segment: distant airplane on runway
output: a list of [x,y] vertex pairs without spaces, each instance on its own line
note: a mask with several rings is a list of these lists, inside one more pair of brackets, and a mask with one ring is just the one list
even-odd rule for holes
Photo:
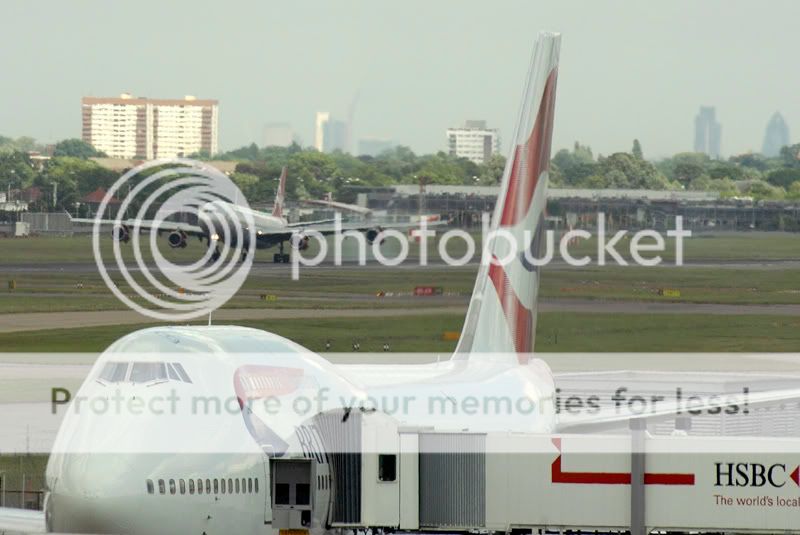
[[[255,244],[248,243],[248,233],[243,233],[245,241],[242,245],[242,259],[251,252],[254,245],[256,249],[266,249],[277,245],[280,250],[273,255],[274,263],[289,263],[290,255],[284,250],[284,243],[289,242],[295,249],[302,250],[308,249],[309,239],[308,233],[314,232],[325,236],[333,234],[338,230],[334,219],[289,223],[284,215],[284,206],[287,172],[285,166],[280,176],[278,189],[271,215],[221,200],[209,202],[199,209],[197,225],[171,221],[128,220],[122,221],[72,218],[73,223],[112,225],[112,238],[128,244],[133,230],[156,228],[159,233],[168,232],[168,242],[171,248],[185,248],[189,237],[196,237],[201,241],[205,239],[209,247],[215,247],[211,259],[215,262],[220,256],[219,243],[237,246],[235,236],[227,237],[224,228],[246,228],[250,219],[254,225]],[[356,231],[364,233],[368,243],[381,242],[380,234],[385,229],[409,229],[419,227],[419,223],[383,224],[368,221],[356,223],[341,223],[338,228],[342,231]],[[426,224],[433,226],[447,224],[437,219]]]

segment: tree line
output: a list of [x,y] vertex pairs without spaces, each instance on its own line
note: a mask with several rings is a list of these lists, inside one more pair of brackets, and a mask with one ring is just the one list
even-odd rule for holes
[[[217,155],[196,154],[189,157],[210,160],[224,160],[237,162],[232,178],[251,202],[269,202],[274,196],[281,167],[288,167],[287,194],[290,199],[320,198],[327,194],[340,201],[352,203],[361,188],[408,184],[493,185],[501,179],[506,159],[496,154],[482,165],[441,152],[419,156],[406,147],[396,147],[377,156],[354,156],[340,152],[322,153],[295,144],[288,147],[260,147],[252,144]],[[749,197],[757,200],[800,199],[800,144],[784,147],[778,157],[770,158],[751,153],[734,156],[726,160],[714,160],[703,154],[687,152],[654,161],[645,159],[641,144],[635,140],[630,151],[595,156],[589,147],[576,142],[572,148],[559,150],[551,159],[550,181],[551,187],[574,188],[601,188],[716,191],[726,198]],[[52,157],[48,160],[36,162],[29,153],[44,150],[33,138],[10,138],[0,136],[0,192],[38,186],[45,194],[34,209],[74,211],[83,196],[99,187],[107,188],[119,177],[118,173],[105,168],[90,158],[105,156],[79,139],[64,140],[51,147]],[[55,183],[58,193],[54,204],[52,194]]]

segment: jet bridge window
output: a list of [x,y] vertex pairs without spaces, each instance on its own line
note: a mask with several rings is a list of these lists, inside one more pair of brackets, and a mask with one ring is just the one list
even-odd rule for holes
[[379,454],[379,462],[378,479],[382,482],[392,482],[396,480],[396,455],[384,454]]

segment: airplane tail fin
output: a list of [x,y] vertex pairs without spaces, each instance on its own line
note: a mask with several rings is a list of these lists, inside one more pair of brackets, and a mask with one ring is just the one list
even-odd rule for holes
[[272,215],[279,218],[283,217],[283,207],[285,194],[287,173],[287,167],[283,166],[279,181],[279,185],[277,190],[273,208]]
[[477,359],[481,353],[514,354],[521,365],[527,363],[533,350],[537,315],[536,305],[540,270],[528,259],[541,257],[540,249],[545,233],[545,211],[560,41],[560,34],[541,33],[535,44],[517,128],[504,172],[491,225],[491,230],[500,234],[485,246],[488,262],[483,262],[479,271],[462,333],[453,359]]

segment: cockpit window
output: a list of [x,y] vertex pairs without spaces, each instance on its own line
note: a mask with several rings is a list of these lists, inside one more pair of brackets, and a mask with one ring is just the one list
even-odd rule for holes
[[167,375],[165,363],[143,362],[134,362],[133,365],[130,377],[130,381],[134,383],[143,383],[161,380],[167,380]]
[[167,367],[168,375],[170,380],[180,381],[181,380],[179,377],[172,364],[168,364]]
[[178,373],[183,381],[187,383],[192,383],[192,382],[182,365],[179,363],[172,363],[172,365]]
[[127,380],[133,383],[149,383],[161,381],[171,381],[193,383],[181,363],[145,362],[107,362],[98,376],[98,380],[107,383],[119,383]]
[[127,373],[129,363],[125,362],[108,362],[104,367],[99,377],[101,380],[108,382],[121,382],[125,380]]

